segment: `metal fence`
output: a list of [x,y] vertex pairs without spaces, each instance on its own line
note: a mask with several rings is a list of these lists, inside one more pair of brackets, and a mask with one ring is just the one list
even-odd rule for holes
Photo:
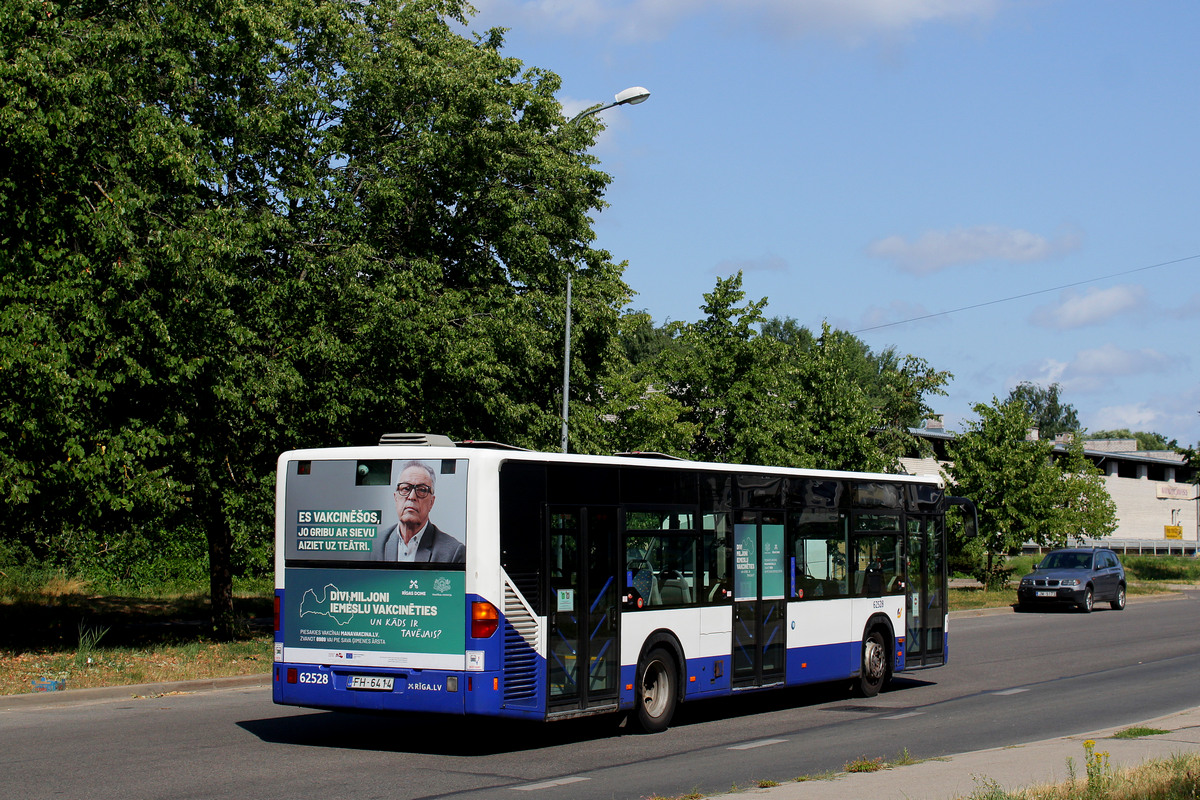
[[[1166,555],[1200,557],[1196,541],[1157,539],[1085,539],[1082,546],[1089,547],[1103,547],[1114,551],[1122,555]],[[1034,543],[1028,542],[1022,548],[1022,552],[1027,554],[1047,552],[1055,548],[1040,546]],[[1072,542],[1069,546],[1077,546]]]

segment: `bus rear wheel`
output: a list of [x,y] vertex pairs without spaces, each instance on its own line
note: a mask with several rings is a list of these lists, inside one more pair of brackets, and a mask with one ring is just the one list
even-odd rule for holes
[[863,641],[862,660],[860,675],[855,685],[858,694],[864,697],[873,697],[877,695],[886,681],[888,674],[888,662],[887,651],[883,635],[877,630],[872,630]]
[[644,655],[638,663],[635,702],[637,723],[641,730],[647,733],[661,732],[667,728],[673,716],[678,700],[678,680],[675,659],[663,648],[657,646]]

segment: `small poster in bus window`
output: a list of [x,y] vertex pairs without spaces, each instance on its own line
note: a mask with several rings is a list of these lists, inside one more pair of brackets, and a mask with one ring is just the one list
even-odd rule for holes
[[785,580],[784,555],[784,526],[773,524],[763,524],[761,529],[762,547],[761,557],[762,575],[762,599],[780,599],[784,598]]
[[736,524],[734,529],[735,547],[734,601],[744,601],[756,599],[758,594],[758,577],[757,526],[753,524]]
[[304,462],[304,471],[288,476],[285,518],[285,556],[288,560],[333,561],[376,561],[400,563],[462,564],[465,560],[465,541],[467,460],[445,459],[441,460],[375,461],[333,460]]

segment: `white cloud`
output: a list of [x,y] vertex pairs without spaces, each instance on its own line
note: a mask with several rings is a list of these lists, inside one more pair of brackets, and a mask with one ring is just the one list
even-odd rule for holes
[[1092,288],[1082,293],[1075,290],[1068,290],[1062,294],[1058,304],[1039,307],[1029,317],[1033,324],[1053,329],[1064,330],[1102,323],[1122,313],[1139,309],[1145,305],[1146,291],[1142,286],[1126,285],[1103,289]]
[[1159,351],[1150,348],[1124,349],[1110,343],[1100,347],[1078,351],[1070,361],[1065,362],[1046,358],[1031,381],[1044,385],[1059,382],[1066,395],[1097,392],[1108,390],[1114,382],[1140,375],[1166,372],[1176,364],[1173,360]]
[[[769,24],[773,33],[790,37],[829,32],[853,40],[874,34],[892,34],[905,31],[925,23],[947,21],[953,22],[990,18],[999,6],[998,0],[809,0],[803,3],[792,0],[720,0],[719,5],[732,15],[743,17],[747,10],[762,17],[759,21]],[[656,0],[643,0],[650,5]]]
[[1200,316],[1200,293],[1194,293],[1190,298],[1177,308],[1167,309],[1166,314],[1171,317],[1178,319],[1189,319],[1193,317]]
[[718,17],[710,22],[721,31],[740,26],[760,30],[772,37],[794,38],[814,34],[829,34],[853,42],[872,35],[894,35],[926,23],[947,21],[952,22],[990,19],[1000,6],[1000,0],[789,0],[603,0],[477,0],[473,4],[479,11],[482,25],[516,26],[556,33],[584,33],[605,30],[625,41],[652,41],[666,37],[675,27],[697,18]]
[[903,271],[918,275],[930,274],[951,267],[992,260],[1022,263],[1046,260],[1073,251],[1081,245],[1078,234],[1068,232],[1051,239],[1024,230],[994,226],[977,226],[946,231],[928,231],[912,242],[900,236],[891,236],[872,243],[866,250],[869,255],[891,261]]
[[789,266],[786,260],[780,256],[773,254],[768,254],[757,258],[731,259],[723,260],[714,266],[712,273],[724,276],[731,275],[739,271],[746,272],[785,272],[789,270]]
[[[885,306],[871,306],[865,310],[854,330],[861,331],[890,326],[903,322],[920,320],[934,316],[924,305],[897,300]],[[937,316],[944,319],[944,315]]]
[[1110,343],[1098,348],[1080,351],[1068,369],[1068,374],[1075,373],[1081,376],[1110,377],[1163,371],[1170,367],[1171,360],[1161,352],[1148,348],[1127,350]]
[[1127,429],[1135,431],[1158,431],[1161,425],[1166,419],[1166,415],[1144,402],[1103,407],[1090,415],[1090,424],[1086,426],[1091,430],[1112,430]]

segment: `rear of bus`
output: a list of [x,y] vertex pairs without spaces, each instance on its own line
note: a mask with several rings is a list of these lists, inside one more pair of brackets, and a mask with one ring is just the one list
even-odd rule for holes
[[420,711],[461,714],[467,711],[466,693],[485,677],[484,666],[495,644],[498,615],[493,603],[468,592],[466,562],[472,541],[468,534],[468,460],[449,446],[409,448],[341,448],[289,452],[279,458],[276,505],[276,603],[273,696],[275,703],[326,709]]

